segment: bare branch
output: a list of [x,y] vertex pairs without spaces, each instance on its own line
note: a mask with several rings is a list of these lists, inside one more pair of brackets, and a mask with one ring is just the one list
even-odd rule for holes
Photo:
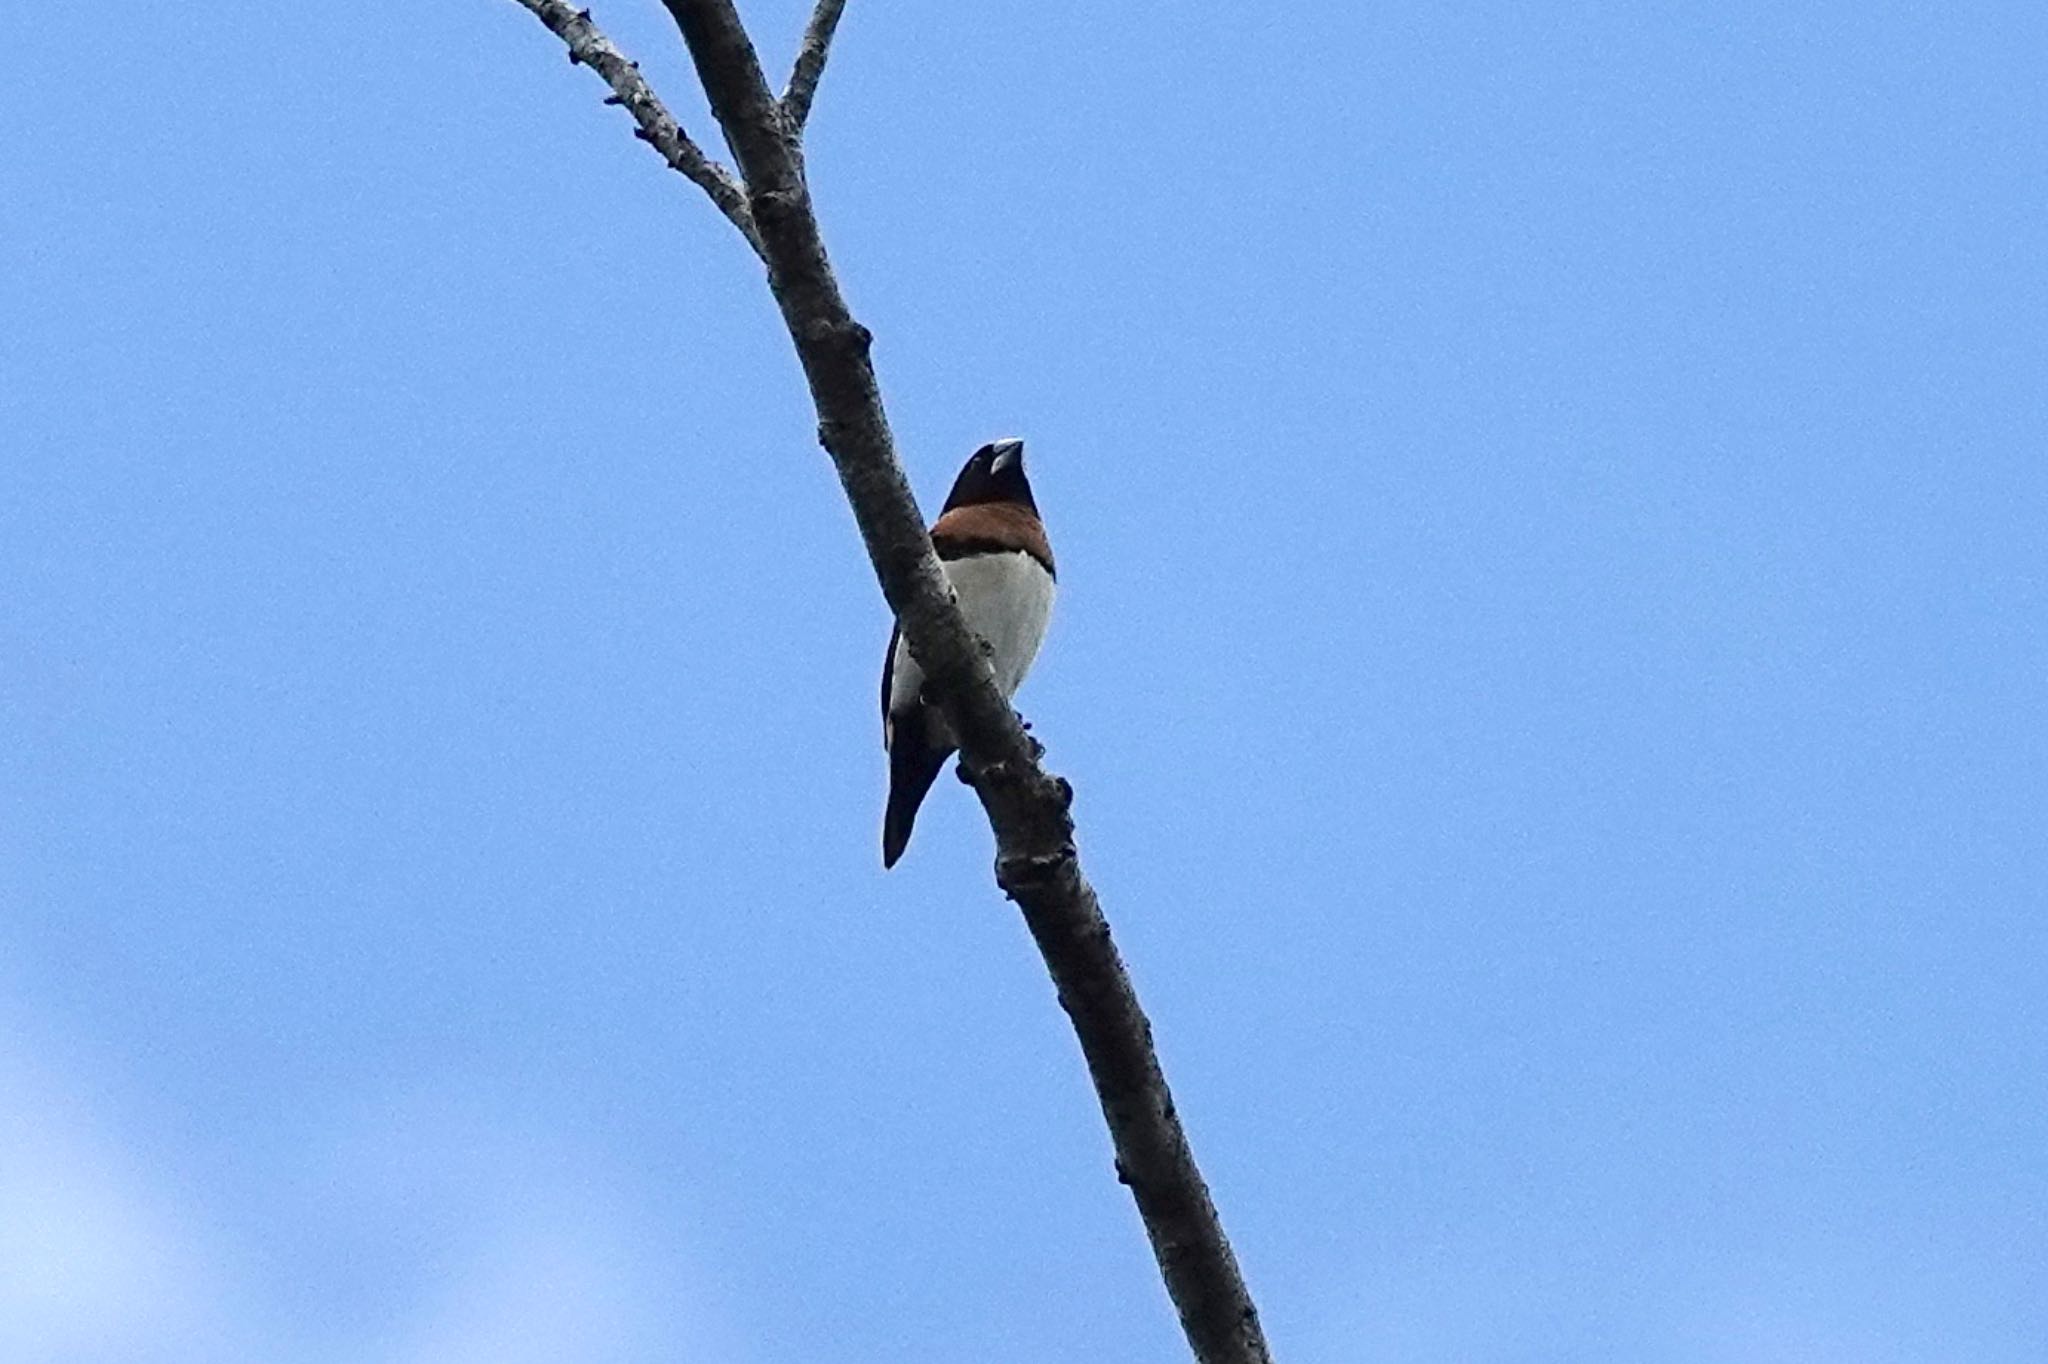
[[989,664],[957,608],[898,460],[870,360],[870,333],[852,318],[829,264],[805,183],[799,134],[770,90],[731,0],[663,0],[680,28],[747,187],[774,294],[804,369],[819,418],[819,440],[833,460],[883,589],[932,692],[959,738],[963,764],[985,807],[997,840],[997,884],[1019,904],[1078,1035],[1112,1137],[1119,1177],[1132,1192],[1188,1340],[1201,1364],[1270,1364],[1257,1315],[1183,1131],[1152,1045],[1149,1027],[1092,889],[1079,867],[1070,815],[1071,787],[1039,765],[1040,750],[995,684]]
[[670,114],[639,70],[592,21],[589,10],[580,10],[562,0],[517,0],[567,45],[571,62],[591,66],[614,91],[605,102],[624,106],[639,125],[635,135],[655,149],[673,169],[701,188],[760,256],[763,248],[742,187],[727,168],[706,156]]
[[844,5],[846,0],[818,0],[803,37],[789,83],[781,102],[784,113],[793,129],[801,133],[807,121],[815,94]]

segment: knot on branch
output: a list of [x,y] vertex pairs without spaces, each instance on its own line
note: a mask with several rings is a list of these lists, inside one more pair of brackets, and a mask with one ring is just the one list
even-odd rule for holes
[[[1035,814],[1041,819],[1061,821],[1066,828],[1071,829],[1070,813],[1074,794],[1072,785],[1064,778],[1044,772],[1041,768],[1028,773],[1030,780],[1028,796],[1035,806]],[[1043,758],[1043,747],[1027,737],[1027,742],[1034,747],[1031,756],[1034,761]]]
[[979,790],[984,782],[999,782],[1008,774],[1009,764],[1000,760],[976,766],[963,755],[956,769],[956,774],[962,783]]
[[848,430],[848,424],[840,420],[832,418],[825,418],[820,420],[817,427],[817,438],[819,445],[829,453],[845,441]]
[[798,188],[764,187],[751,190],[750,197],[751,205],[756,218],[784,220],[802,216],[804,212],[803,194]]
[[1011,760],[1001,759],[978,765],[972,765],[963,757],[957,772],[964,783],[976,789],[1006,787],[1018,790],[1029,768],[1020,769]]
[[796,327],[800,339],[816,345],[828,345],[862,357],[871,353],[873,334],[863,325],[850,319],[843,322],[823,317],[814,317],[805,320]]
[[1069,840],[1052,853],[1026,853],[999,855],[996,866],[996,881],[1008,899],[1021,902],[1028,897],[1034,898],[1056,889],[1072,872],[1076,850]]

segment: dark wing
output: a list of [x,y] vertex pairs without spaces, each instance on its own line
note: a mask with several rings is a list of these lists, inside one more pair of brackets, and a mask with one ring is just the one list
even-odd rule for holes
[[892,631],[882,677],[881,698],[884,741],[889,760],[889,788],[883,831],[883,859],[885,869],[893,866],[905,851],[919,807],[953,748],[937,738],[932,717],[922,705],[914,703],[906,713],[893,719],[889,712],[895,657],[900,637],[900,627]]
[[950,744],[934,741],[933,729],[926,712],[921,709],[903,718],[904,722],[889,748],[890,779],[883,831],[883,868],[893,867],[906,848],[920,806],[953,749]]
[[885,657],[884,667],[881,678],[880,702],[882,715],[885,722],[885,747],[887,742],[886,724],[893,680],[894,661],[900,636],[900,626],[893,625]]

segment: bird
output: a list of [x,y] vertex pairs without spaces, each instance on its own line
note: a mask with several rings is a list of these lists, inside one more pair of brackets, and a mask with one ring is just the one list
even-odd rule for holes
[[[1056,565],[1025,469],[1023,440],[1006,437],[981,446],[963,466],[929,535],[955,593],[966,625],[986,644],[997,684],[1006,698],[1014,694],[1034,661],[1044,637],[1056,590]],[[924,673],[903,640],[900,626],[893,630],[885,658],[881,689],[884,744],[889,764],[889,788],[883,826],[883,867],[892,868],[904,853],[921,803],[958,741],[941,713],[922,694]]]

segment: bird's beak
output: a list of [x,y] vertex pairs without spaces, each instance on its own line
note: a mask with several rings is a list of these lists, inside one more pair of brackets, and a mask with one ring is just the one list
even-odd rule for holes
[[991,466],[992,472],[1004,472],[1022,463],[1024,442],[1017,438],[1007,438],[991,443],[992,455]]

